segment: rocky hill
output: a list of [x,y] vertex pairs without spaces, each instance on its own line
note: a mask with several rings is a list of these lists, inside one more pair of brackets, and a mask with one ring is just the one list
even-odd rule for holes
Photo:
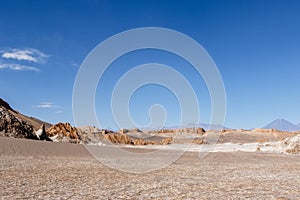
[[43,124],[45,124],[45,128],[47,129],[51,127],[53,125],[49,123],[35,118],[34,117],[30,117],[23,114],[17,111],[10,106],[7,102],[0,98],[0,108],[3,108],[8,112],[19,120],[22,121],[24,121],[33,126],[34,130],[38,130],[42,125]]
[[0,134],[1,136],[5,136],[19,138],[37,139],[37,138],[34,132],[34,128],[31,124],[19,117],[21,113],[19,113],[13,109],[12,109],[10,105],[2,99],[0,97]]
[[0,107],[5,108],[7,110],[8,110],[12,111],[16,113],[16,111],[11,108],[11,107],[7,102],[0,98]]
[[31,139],[44,140],[48,140],[49,142],[49,139],[46,134],[45,129],[51,126],[51,124],[42,121],[34,118],[33,117],[29,117],[20,113],[11,107],[7,102],[0,98],[0,136],[5,136],[17,138],[24,138]]
[[6,109],[8,108],[4,106],[0,106],[0,134],[1,136],[5,136],[19,138],[38,139],[34,133],[34,131],[33,126],[28,123],[27,122],[17,118],[17,117],[10,112],[15,112],[12,110]]

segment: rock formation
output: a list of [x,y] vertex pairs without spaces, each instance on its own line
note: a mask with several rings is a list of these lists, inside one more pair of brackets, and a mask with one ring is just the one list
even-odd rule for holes
[[[156,134],[161,133],[189,133],[203,135],[206,130],[199,128],[171,129],[166,129],[155,131],[148,131],[145,133],[137,128],[132,130],[122,129],[118,132],[102,129],[98,129],[95,127],[83,127],[77,128],[73,127],[68,123],[60,123],[53,125],[31,117],[22,114],[16,111],[6,102],[0,98],[0,135],[19,138],[26,138],[58,142],[77,143],[82,143],[86,144],[103,142],[107,141],[120,144],[143,145],[153,144],[154,145],[162,145],[172,143],[174,138],[167,135],[164,137]],[[201,143],[203,142],[197,139],[196,143]]]
[[125,144],[138,145],[163,145],[170,144],[173,140],[173,138],[171,137],[165,137],[155,136],[149,135],[149,137],[142,137],[144,138],[134,137],[135,136],[119,133],[108,133],[110,134],[106,134],[105,137],[107,139],[113,143]]
[[36,135],[34,134],[34,130],[32,125],[29,124],[25,121],[19,119],[14,116],[11,112],[15,112],[15,111],[11,109],[9,105],[1,99],[0,100],[1,103],[0,108],[0,135],[5,136],[19,138],[37,139]]
[[171,137],[167,137],[155,136],[145,133],[138,129],[129,130],[127,129],[122,129],[117,132],[115,132],[108,130],[102,129],[98,129],[94,127],[81,127],[77,128],[80,130],[82,140],[86,143],[105,143],[109,142],[117,144],[141,145],[147,145],[151,144],[156,145],[162,145],[171,143],[174,139]]
[[208,142],[203,141],[205,140],[201,138],[194,138],[192,141],[193,144],[204,144]]
[[203,135],[207,132],[202,128],[197,128],[196,130],[197,134],[202,135]]
[[117,132],[123,134],[130,132],[129,131],[128,129],[127,129],[121,129]]
[[113,143],[127,144],[131,144],[132,141],[130,140],[132,139],[128,138],[130,137],[122,133],[109,133],[111,134],[106,134],[104,138],[112,142]]
[[93,144],[98,143],[103,141],[105,137],[103,137],[107,134],[114,133],[113,131],[104,129],[99,129],[94,126],[81,126],[83,127],[78,127],[77,130],[79,131],[79,135],[81,136],[82,143],[86,144],[91,143]]
[[16,112],[16,111],[12,109],[10,105],[2,99],[0,97],[0,106],[8,110],[10,110],[14,112]]
[[150,133],[164,133],[162,134],[169,133],[193,133],[197,134],[202,135],[206,133],[205,129],[204,129],[200,127],[193,127],[191,128],[185,128],[169,129],[162,129],[158,130],[148,131]]
[[47,133],[45,129],[45,124],[42,124],[42,125],[39,130],[35,132],[36,135],[39,140],[53,141],[47,136]]
[[256,128],[251,131],[253,132],[259,132],[263,133],[274,132],[283,132],[275,129],[268,129],[260,128]]
[[142,133],[143,131],[137,128],[135,128],[130,130],[129,131],[129,132],[138,133]]
[[297,135],[290,138],[288,138],[280,142],[276,145],[275,144],[275,149],[280,151],[281,153],[292,154],[300,154],[300,134]]
[[49,136],[53,141],[58,142],[63,142],[76,143],[80,143],[81,141],[81,139],[79,131],[74,127],[73,127],[68,123],[59,123],[54,125],[47,130],[47,136]]

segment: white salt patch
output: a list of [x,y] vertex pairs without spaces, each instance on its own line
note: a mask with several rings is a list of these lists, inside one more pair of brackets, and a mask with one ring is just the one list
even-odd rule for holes
[[[259,143],[258,142],[252,143],[246,143],[242,144],[234,143],[227,143],[211,145],[212,144],[204,144],[200,145],[194,144],[180,144],[158,145],[143,145],[139,146],[125,145],[115,145],[117,146],[131,148],[155,149],[175,150],[179,151],[196,152],[239,152],[237,151],[244,152],[258,152],[258,151],[262,152],[279,153],[283,153],[287,154],[287,151],[296,148],[300,143],[300,134],[293,137],[285,139],[284,141]],[[106,145],[100,142],[98,143],[91,143],[87,145],[95,145],[102,146]]]
[[[300,134],[297,135],[293,137],[289,138],[288,138],[282,141],[276,142],[272,142],[260,144],[259,148],[263,151],[276,152],[280,153],[289,154],[289,152],[294,150],[298,147],[300,146]],[[299,154],[300,152],[294,152]]]
[[251,143],[241,144],[229,143],[225,143],[223,144],[218,144],[214,145],[206,144],[199,145],[193,144],[179,144],[159,145],[154,145],[136,146],[126,145],[126,147],[133,148],[138,148],[157,149],[176,150],[192,152],[234,152],[238,151],[249,152],[253,152],[257,151],[257,148],[259,143]]

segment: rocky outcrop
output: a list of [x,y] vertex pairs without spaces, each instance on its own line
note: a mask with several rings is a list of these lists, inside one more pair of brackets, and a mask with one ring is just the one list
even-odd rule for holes
[[[108,130],[102,129],[98,129],[95,127],[83,127],[77,128],[73,127],[68,123],[60,123],[53,125],[34,118],[26,116],[12,109],[10,105],[2,99],[0,97],[0,135],[19,138],[26,138],[58,142],[75,143],[82,143],[86,144],[103,142],[107,141],[120,144],[143,145],[153,144],[154,145],[162,145],[171,143],[174,139],[168,136],[164,137],[157,135],[148,134],[136,128],[131,130],[125,129],[121,129],[118,133]],[[179,129],[181,130],[168,130],[167,132],[171,132],[184,131],[188,132],[189,130]],[[196,130],[198,134],[202,134],[204,130]],[[162,130],[161,133],[166,131]],[[191,130],[195,131],[195,129]]]
[[35,131],[34,130],[34,126],[27,121],[23,119],[27,117],[25,116],[16,111],[12,109],[10,105],[2,99],[0,97],[0,135],[5,136],[17,138],[23,138],[40,140],[44,140],[51,141],[47,136],[45,129],[45,124],[42,124],[39,130]]
[[288,138],[280,142],[276,145],[275,145],[274,149],[277,150],[278,150],[282,153],[291,154],[300,154],[300,134],[297,135],[290,138]]
[[107,134],[103,137],[113,143],[126,144],[131,144],[132,141],[130,140],[132,139],[128,138],[130,137],[122,133],[111,133]]
[[197,128],[196,131],[197,134],[199,135],[203,135],[207,132],[202,128]]
[[148,131],[146,132],[151,133],[157,134],[161,133],[163,134],[170,133],[192,133],[200,135],[204,135],[206,133],[205,129],[204,129],[200,127],[194,127],[190,128],[185,128],[169,129],[164,129]]
[[173,138],[171,137],[164,137],[148,135],[150,136],[146,138],[146,137],[141,138],[132,136],[133,135],[128,135],[120,133],[108,133],[110,134],[106,134],[105,137],[107,139],[113,143],[125,144],[138,145],[163,145],[170,144],[173,140]]
[[[251,131],[253,132],[257,132],[266,133],[273,132],[271,133],[278,132],[283,132],[276,129],[266,129],[260,128],[256,128]],[[241,130],[240,132],[242,132]]]
[[265,142],[258,144],[256,151],[275,152],[285,154],[300,154],[300,134],[298,134],[291,137],[285,139],[281,141]]
[[81,127],[77,128],[80,130],[82,140],[86,143],[100,143],[98,142],[105,143],[125,144],[132,145],[151,145],[149,144],[158,145],[162,145],[171,143],[174,139],[171,137],[167,137],[155,136],[145,133],[138,129],[134,129],[130,130],[126,129],[122,129],[117,132],[109,131],[111,130],[102,129],[98,129],[94,127],[90,127],[86,126],[85,127]]
[[130,130],[129,131],[129,132],[136,133],[143,133],[143,131],[137,128],[135,128]]
[[4,108],[8,110],[12,110],[11,111],[15,112],[17,111],[13,110],[9,104],[1,98],[0,99],[0,105],[3,109]]
[[194,138],[192,141],[193,144],[205,144],[208,142],[205,142],[203,138]]
[[151,136],[147,138],[138,138],[130,137],[132,141],[132,144],[135,145],[165,145],[172,143],[173,139],[172,137],[165,137],[155,136]]
[[76,143],[80,143],[81,141],[80,132],[74,127],[73,127],[68,123],[59,123],[54,125],[47,130],[47,136],[51,138],[50,139],[56,142],[61,142]]
[[[50,124],[34,118],[32,117],[28,117],[20,113],[12,108],[7,102],[0,98],[0,135],[5,136],[19,138],[37,139],[50,141],[51,140],[47,137],[45,129],[45,125],[49,127],[50,127]],[[38,129],[38,131],[34,131]]]
[[35,132],[36,135],[39,140],[53,141],[47,136],[47,133],[45,129],[45,124],[42,124],[42,125],[39,130]]
[[82,127],[78,127],[77,129],[79,132],[80,137],[81,135],[81,139],[84,144],[93,144],[98,143],[103,141],[105,137],[103,137],[107,134],[115,133],[113,131],[104,129],[99,129],[94,126],[80,126]]
[[129,131],[128,129],[127,129],[121,129],[117,132],[123,134],[130,132]]
[[9,111],[10,106],[5,104],[3,104],[3,100],[1,98],[0,115],[0,135],[5,136],[19,138],[38,139],[35,134],[34,131],[33,126],[24,121],[17,118]]
[[152,132],[163,133],[176,133],[177,130],[175,129],[162,129],[160,130],[154,131]]

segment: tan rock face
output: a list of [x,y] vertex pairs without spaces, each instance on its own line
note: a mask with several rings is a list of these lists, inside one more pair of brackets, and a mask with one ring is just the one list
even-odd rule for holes
[[192,140],[192,143],[195,144],[204,144],[207,143],[203,140],[205,139],[200,138],[196,138]]
[[173,140],[173,138],[171,137],[167,137],[153,136],[149,135],[149,137],[145,138],[141,138],[135,137],[128,135],[120,133],[109,133],[104,136],[105,138],[106,139],[113,143],[125,144],[136,145],[163,145],[170,144]]
[[159,130],[149,131],[151,133],[164,133],[162,134],[169,133],[193,133],[197,134],[202,135],[206,133],[205,129],[204,129],[200,127],[193,127],[191,128],[185,128],[169,129],[163,129]]
[[127,129],[121,129],[117,132],[123,134],[125,133],[128,133],[130,131]]
[[263,133],[274,132],[283,132],[275,129],[269,129],[255,128],[257,129],[253,129],[252,132],[259,132]]
[[197,128],[197,134],[202,135],[204,135],[206,131],[202,128]]
[[75,127],[73,127],[68,123],[59,123],[54,125],[47,130],[47,135],[50,137],[56,137],[56,139],[60,142],[67,142],[76,143],[80,143],[81,139],[79,132]]
[[105,138],[112,142],[113,143],[127,144],[131,144],[132,140],[126,135],[121,133],[108,133],[110,134],[105,134]]
[[135,128],[131,130],[128,131],[131,132],[139,133],[143,132],[143,131],[137,128]]
[[81,140],[85,143],[109,142],[117,144],[139,145],[151,145],[149,144],[158,145],[162,145],[171,143],[174,139],[171,137],[167,137],[155,136],[145,133],[138,129],[129,130],[127,129],[122,129],[117,132],[115,132],[108,130],[102,129],[98,129],[94,127],[79,127]]
[[162,130],[157,130],[158,133],[175,133],[176,131],[176,129],[160,129]]
[[138,138],[130,137],[131,141],[132,140],[131,144],[136,145],[150,145],[148,144],[155,145],[163,145],[170,144],[173,140],[173,138],[171,137],[165,137],[155,136],[151,136],[147,138]]

